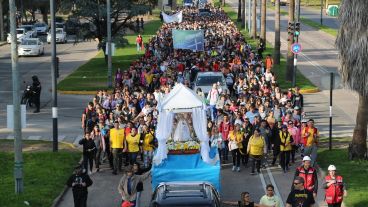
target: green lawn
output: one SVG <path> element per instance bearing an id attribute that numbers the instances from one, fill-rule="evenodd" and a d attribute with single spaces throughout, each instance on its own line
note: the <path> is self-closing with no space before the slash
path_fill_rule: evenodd
<path id="1" fill-rule="evenodd" d="M 81 153 L 76 151 L 66 150 L 55 153 L 48 151 L 27 152 L 23 153 L 24 159 L 24 192 L 20 195 L 15 195 L 13 174 L 14 162 L 14 153 L 10 152 L 0 152 L 0 161 L 1 165 L 0 172 L 0 206 L 5 207 L 16 207 L 27 206 L 23 203 L 26 201 L 30 204 L 29 206 L 40 207 L 50 207 L 53 201 L 62 191 L 65 185 L 66 181 L 73 171 L 74 166 L 76 165 L 81 157 Z"/>
<path id="2" fill-rule="evenodd" d="M 279 86 L 283 89 L 291 88 L 292 84 L 293 83 L 285 81 L 286 71 L 286 59 L 283 57 L 281 57 L 280 64 L 279 66 L 275 65 L 274 67 L 274 71 L 278 78 Z M 252 48 L 256 48 L 257 46 L 257 41 L 251 38 L 249 35 L 248 31 L 241 27 L 241 23 L 237 22 L 236 23 L 237 16 L 237 12 L 232 9 L 229 5 L 226 5 L 223 9 L 229 16 L 237 25 L 238 28 L 244 36 L 245 36 L 248 43 L 251 44 Z M 303 90 L 313 90 L 318 88 L 312 83 L 298 71 L 297 72 L 296 81 L 296 85 L 298 86 Z M 267 48 L 264 54 L 271 54 L 272 56 L 274 49 L 272 45 L 268 43 L 267 42 L 266 48 Z"/>
<path id="3" fill-rule="evenodd" d="M 100 51 L 97 56 L 93 58 L 85 64 L 81 66 L 75 71 L 63 80 L 58 84 L 58 90 L 63 91 L 94 91 L 100 89 L 107 89 L 107 64 L 105 64 L 104 55 L 102 51 Z M 138 59 L 144 53 L 142 52 L 137 53 L 135 41 L 137 34 L 126 35 L 129 44 L 123 48 L 117 48 L 113 57 L 112 61 L 113 67 L 113 79 L 116 70 L 119 66 L 123 70 L 127 69 L 130 63 Z M 161 23 L 158 17 L 159 17 L 158 11 L 155 11 L 154 14 L 155 18 L 149 22 L 145 23 L 144 33 L 143 31 L 142 35 L 144 42 L 148 42 L 149 39 L 154 35 L 161 25 Z"/>
<path id="4" fill-rule="evenodd" d="M 342 175 L 346 183 L 347 183 L 348 195 L 344 200 L 345 206 L 352 207 L 368 207 L 368 181 L 367 177 L 368 173 L 368 161 L 348 161 L 348 153 L 346 148 L 340 149 L 334 149 L 330 151 L 325 148 L 319 150 L 318 159 L 318 163 L 322 169 L 326 170 L 330 164 L 334 164 L 336 166 L 338 174 Z"/>

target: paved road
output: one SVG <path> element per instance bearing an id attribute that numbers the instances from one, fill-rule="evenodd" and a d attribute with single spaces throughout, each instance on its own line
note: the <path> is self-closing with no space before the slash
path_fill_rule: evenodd
<path id="1" fill-rule="evenodd" d="M 320 23 L 321 16 L 320 15 L 320 10 L 316 9 L 317 8 L 302 6 L 300 12 L 300 16 L 313 21 L 317 23 Z M 334 17 L 326 15 L 324 10 L 322 14 L 322 21 L 323 25 L 334 29 L 339 29 L 340 23 L 337 17 Z M 281 6 L 281 9 L 285 11 L 288 11 L 288 6 Z"/>
<path id="2" fill-rule="evenodd" d="M 33 139 L 52 140 L 51 113 L 51 94 L 50 45 L 45 44 L 45 55 L 40 57 L 23 57 L 19 58 L 19 66 L 21 85 L 20 87 L 23 91 L 25 87 L 23 80 L 30 84 L 32 75 L 37 75 L 42 83 L 41 106 L 41 113 L 37 114 L 32 113 L 33 109 L 27 110 L 27 128 L 23 130 L 23 139 Z M 58 94 L 59 110 L 59 139 L 65 141 L 73 143 L 80 133 L 80 115 L 87 102 L 90 101 L 91 96 L 82 96 L 62 95 Z M 72 39 L 69 44 L 57 44 L 57 50 L 60 61 L 60 76 L 59 80 L 63 78 L 68 74 L 97 54 L 96 46 L 97 42 L 85 42 L 74 45 Z M 6 129 L 6 105 L 12 103 L 12 98 L 10 50 L 10 45 L 5 45 L 0 48 L 0 97 L 6 97 L 0 99 L 0 138 L 11 138 L 11 131 Z"/>

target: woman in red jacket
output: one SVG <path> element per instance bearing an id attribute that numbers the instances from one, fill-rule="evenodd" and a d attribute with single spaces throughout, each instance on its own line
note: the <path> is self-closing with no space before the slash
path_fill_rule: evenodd
<path id="1" fill-rule="evenodd" d="M 323 186 L 325 190 L 325 198 L 326 202 L 328 205 L 328 207 L 341 207 L 341 206 L 343 199 L 347 194 L 347 192 L 343 180 L 342 176 L 338 175 L 336 175 L 336 168 L 333 164 L 328 167 L 329 174 L 325 177 L 325 181 L 323 185 Z"/>

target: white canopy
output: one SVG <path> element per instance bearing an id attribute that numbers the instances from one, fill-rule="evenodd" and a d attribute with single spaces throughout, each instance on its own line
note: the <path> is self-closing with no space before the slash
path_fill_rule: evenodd
<path id="1" fill-rule="evenodd" d="M 192 112 L 193 107 L 194 108 L 205 108 L 205 104 L 202 99 L 202 98 L 197 95 L 194 91 L 188 88 L 182 84 L 178 82 L 174 87 L 170 92 L 170 93 L 165 96 L 159 105 L 160 105 L 160 111 L 164 110 L 168 111 L 179 112 Z"/>

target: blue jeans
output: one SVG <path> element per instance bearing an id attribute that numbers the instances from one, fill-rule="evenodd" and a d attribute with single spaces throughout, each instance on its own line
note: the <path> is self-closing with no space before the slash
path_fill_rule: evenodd
<path id="1" fill-rule="evenodd" d="M 138 154 L 138 152 L 129 152 L 129 157 L 130 165 L 133 165 L 136 161 Z"/>
<path id="2" fill-rule="evenodd" d="M 210 105 L 211 120 L 214 121 L 215 121 L 215 120 L 217 117 L 217 112 L 216 105 Z"/>
<path id="3" fill-rule="evenodd" d="M 226 141 L 223 141 L 223 145 L 222 152 L 223 159 L 221 160 L 226 161 L 228 160 L 228 156 L 229 150 L 228 145 L 229 141 L 228 140 L 224 140 Z"/>

